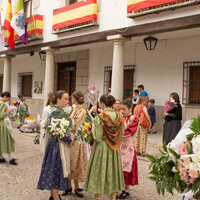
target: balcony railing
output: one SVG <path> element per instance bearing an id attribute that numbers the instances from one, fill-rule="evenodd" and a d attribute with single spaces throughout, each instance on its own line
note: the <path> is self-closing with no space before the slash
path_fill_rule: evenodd
<path id="1" fill-rule="evenodd" d="M 149 0 L 127 0 L 127 9 L 128 17 L 132 18 L 140 16 L 145 15 L 152 13 L 157 13 L 162 11 L 171 10 L 179 8 L 193 5 L 200 4 L 200 0 L 153 0 L 155 1 Z"/>
<path id="2" fill-rule="evenodd" d="M 43 16 L 39 15 L 32 15 L 31 17 L 26 19 L 27 27 L 28 41 L 41 40 L 43 39 Z M 18 34 L 15 33 L 15 44 L 21 44 L 22 42 L 18 35 Z M 5 46 L 8 46 L 7 41 L 7 31 L 4 31 L 4 34 Z"/>
<path id="3" fill-rule="evenodd" d="M 97 0 L 85 0 L 87 1 L 83 1 L 76 3 L 70 5 L 62 8 L 57 9 L 53 11 L 53 33 L 59 33 L 87 27 L 97 25 Z"/>

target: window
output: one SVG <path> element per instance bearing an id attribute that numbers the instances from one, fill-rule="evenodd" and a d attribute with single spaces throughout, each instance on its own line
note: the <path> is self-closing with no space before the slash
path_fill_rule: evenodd
<path id="1" fill-rule="evenodd" d="M 32 73 L 20 73 L 22 74 L 18 74 L 18 94 L 21 94 L 26 97 L 31 97 L 32 95 Z"/>
<path id="2" fill-rule="evenodd" d="M 183 104 L 200 104 L 200 61 L 195 61 L 197 62 L 184 62 L 183 67 Z"/>
<path id="3" fill-rule="evenodd" d="M 133 96 L 133 92 L 134 82 L 134 76 L 135 66 L 133 65 L 125 65 L 124 68 L 124 98 L 132 98 Z M 112 67 L 110 66 L 106 67 L 105 66 L 104 73 L 104 94 L 108 93 L 108 90 L 111 86 L 112 71 Z"/>
<path id="4" fill-rule="evenodd" d="M 3 75 L 0 75 L 0 95 L 3 91 Z"/>
<path id="5" fill-rule="evenodd" d="M 32 0 L 24 0 L 24 14 L 25 18 L 27 18 L 31 17 L 32 13 Z"/>

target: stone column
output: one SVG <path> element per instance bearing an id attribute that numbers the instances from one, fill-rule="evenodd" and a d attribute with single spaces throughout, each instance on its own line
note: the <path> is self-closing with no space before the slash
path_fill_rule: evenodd
<path id="1" fill-rule="evenodd" d="M 10 92 L 11 92 L 11 62 L 12 56 L 3 55 L 0 57 L 4 58 L 4 65 L 3 80 L 3 92 L 7 91 Z"/>
<path id="2" fill-rule="evenodd" d="M 111 94 L 116 98 L 123 100 L 124 81 L 124 43 L 126 39 L 121 35 L 117 35 L 108 36 L 107 39 L 108 40 L 112 40 L 114 45 L 113 54 L 112 75 L 111 90 Z"/>
<path id="3" fill-rule="evenodd" d="M 50 92 L 54 92 L 54 79 L 55 67 L 54 50 L 49 47 L 43 47 L 41 50 L 46 52 L 46 59 L 45 74 L 44 91 L 44 105 L 45 107 L 48 99 L 48 95 Z"/>

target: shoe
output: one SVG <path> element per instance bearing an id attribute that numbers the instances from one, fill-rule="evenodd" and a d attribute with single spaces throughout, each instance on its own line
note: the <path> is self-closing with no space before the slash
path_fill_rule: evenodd
<path id="1" fill-rule="evenodd" d="M 124 199 L 128 197 L 129 195 L 130 197 L 130 193 L 123 191 L 122 192 L 119 197 L 119 199 Z"/>
<path id="2" fill-rule="evenodd" d="M 11 165 L 17 165 L 16 160 L 13 158 L 9 161 Z"/>
<path id="3" fill-rule="evenodd" d="M 49 200 L 53 200 L 53 198 L 54 197 L 50 196 Z"/>
<path id="4" fill-rule="evenodd" d="M 69 194 L 67 193 L 72 194 L 72 188 L 71 188 L 67 190 L 65 190 L 62 194 L 62 196 L 64 196 L 68 195 Z"/>
<path id="5" fill-rule="evenodd" d="M 79 189 L 75 190 L 75 193 L 78 197 L 83 198 L 84 197 L 82 193 L 83 189 L 77 188 Z"/>
<path id="6" fill-rule="evenodd" d="M 151 134 L 156 134 L 158 132 L 156 131 L 155 131 Z"/>
<path id="7" fill-rule="evenodd" d="M 2 163 L 6 162 L 5 158 L 0 158 L 0 163 Z"/>
<path id="8" fill-rule="evenodd" d="M 148 134 L 151 134 L 151 131 L 148 131 Z"/>

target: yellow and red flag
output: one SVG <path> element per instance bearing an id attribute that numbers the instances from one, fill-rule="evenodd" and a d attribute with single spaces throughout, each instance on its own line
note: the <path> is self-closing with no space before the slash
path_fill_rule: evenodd
<path id="1" fill-rule="evenodd" d="M 7 38 L 8 44 L 12 50 L 13 48 L 14 50 L 15 42 L 14 34 L 14 30 L 11 26 L 12 14 L 12 7 L 11 0 L 8 0 L 7 8 L 4 22 L 3 28 L 7 30 Z"/>
<path id="2" fill-rule="evenodd" d="M 131 12 L 139 10 L 141 9 L 150 7 L 160 5 L 167 3 L 169 3 L 177 0 L 127 0 L 127 12 L 129 13 L 133 13 Z"/>

